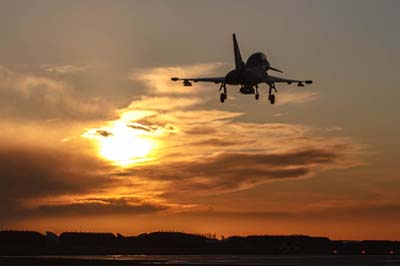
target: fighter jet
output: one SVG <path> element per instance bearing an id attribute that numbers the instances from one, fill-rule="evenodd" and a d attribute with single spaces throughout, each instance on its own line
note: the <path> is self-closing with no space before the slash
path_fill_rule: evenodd
<path id="1" fill-rule="evenodd" d="M 304 87 L 304 84 L 312 84 L 312 80 L 294 80 L 273 76 L 268 73 L 269 70 L 283 73 L 283 71 L 273 67 L 269 63 L 265 54 L 260 52 L 255 53 L 250 56 L 245 63 L 243 62 L 237 40 L 235 34 L 233 34 L 233 43 L 235 62 L 235 68 L 222 77 L 194 78 L 184 78 L 172 77 L 171 81 L 183 81 L 183 86 L 192 86 L 192 82 L 209 82 L 217 84 L 221 84 L 219 90 L 222 91 L 219 98 L 222 104 L 227 98 L 227 85 L 240 85 L 240 93 L 243 94 L 250 95 L 254 94 L 257 101 L 259 98 L 259 92 L 258 88 L 259 84 L 266 83 L 269 87 L 268 99 L 272 105 L 275 103 L 275 97 L 274 92 L 277 93 L 275 83 L 285 83 L 289 84 L 296 83 L 298 87 Z"/>

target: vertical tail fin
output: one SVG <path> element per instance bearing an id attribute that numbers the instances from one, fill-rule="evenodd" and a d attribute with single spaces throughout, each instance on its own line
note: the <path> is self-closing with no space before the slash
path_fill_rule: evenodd
<path id="1" fill-rule="evenodd" d="M 243 67 L 244 63 L 242 60 L 241 54 L 240 51 L 235 34 L 233 34 L 233 43 L 234 47 L 235 65 L 236 69 L 239 69 Z"/>

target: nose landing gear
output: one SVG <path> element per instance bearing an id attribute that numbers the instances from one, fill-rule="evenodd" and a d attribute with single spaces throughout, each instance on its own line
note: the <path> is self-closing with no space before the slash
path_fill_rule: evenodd
<path id="1" fill-rule="evenodd" d="M 258 85 L 256 85 L 255 88 L 255 100 L 258 100 L 259 98 Z"/>

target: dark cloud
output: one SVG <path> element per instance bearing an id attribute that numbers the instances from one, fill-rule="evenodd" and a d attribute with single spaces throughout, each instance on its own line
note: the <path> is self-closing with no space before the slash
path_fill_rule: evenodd
<path id="1" fill-rule="evenodd" d="M 103 215 L 114 214 L 142 214 L 158 212 L 169 209 L 168 204 L 154 203 L 144 200 L 138 196 L 127 196 L 109 195 L 113 188 L 136 186 L 129 178 L 120 178 L 110 174 L 115 168 L 94 157 L 75 153 L 71 151 L 64 151 L 60 148 L 28 147 L 3 147 L 0 150 L 0 218 L 9 221 L 25 219 L 32 217 Z M 104 198 L 91 196 L 86 195 L 104 195 Z M 125 195 L 130 194 L 125 189 Z"/>
<path id="2" fill-rule="evenodd" d="M 138 124 L 145 125 L 149 125 L 156 124 L 160 122 L 159 115 L 157 114 L 151 114 L 153 115 L 148 115 L 143 118 L 142 118 L 131 122 L 134 122 Z"/>
<path id="3" fill-rule="evenodd" d="M 128 124 L 126 125 L 129 129 L 130 128 L 137 130 L 140 130 L 148 132 L 154 132 L 158 130 L 163 130 L 164 132 L 173 133 L 176 129 L 176 127 L 174 125 L 170 124 L 166 124 L 163 126 L 159 126 L 154 124 L 144 123 L 143 124 L 144 120 L 143 119 L 142 123 L 135 122 L 135 123 Z"/>
<path id="4" fill-rule="evenodd" d="M 139 202 L 133 198 L 124 198 L 100 199 L 88 199 L 84 202 L 68 204 L 52 205 L 43 205 L 37 208 L 30 210 L 31 215 L 60 216 L 81 216 L 100 215 L 123 214 L 146 214 L 166 210 L 166 206 L 143 203 Z"/>
<path id="5" fill-rule="evenodd" d="M 99 191 L 117 182 L 106 175 L 108 168 L 99 160 L 85 155 L 81 155 L 54 149 L 47 149 L 43 147 L 37 148 L 32 147 L 16 148 L 3 146 L 0 150 L 0 206 L 9 210 L 18 209 L 24 200 L 45 197 L 49 197 L 70 194 L 78 194 Z M 8 213 L 0 212 L 0 216 L 11 215 Z"/>
<path id="6" fill-rule="evenodd" d="M 125 172 L 124 175 L 135 175 L 140 177 L 152 179 L 169 180 L 175 183 L 170 189 L 177 191 L 210 192 L 232 191 L 239 189 L 248 188 L 258 184 L 273 180 L 293 178 L 300 178 L 310 176 L 327 168 L 336 168 L 345 167 L 340 165 L 346 156 L 338 150 L 309 149 L 309 150 L 292 151 L 284 153 L 241 153 L 237 152 L 227 153 L 222 153 L 212 156 L 203 157 L 196 160 L 175 162 L 167 165 L 158 165 L 157 167 L 145 166 L 139 166 Z"/>
<path id="7" fill-rule="evenodd" d="M 330 222 L 353 222 L 357 221 L 363 223 L 367 221 L 372 223 L 385 221 L 383 222 L 391 221 L 395 223 L 400 220 L 400 203 L 396 202 L 388 203 L 381 203 L 363 202 L 363 203 L 344 205 L 339 203 L 330 207 L 322 206 L 318 208 L 286 208 L 279 210 L 251 211 L 253 210 L 233 211 L 220 211 L 211 209 L 206 211 L 193 211 L 180 214 L 179 215 L 205 216 L 218 218 L 235 219 L 262 220 L 271 221 L 275 220 L 279 221 L 292 222 L 304 221 L 309 222 L 321 221 Z"/>
<path id="8" fill-rule="evenodd" d="M 198 145 L 201 146 L 205 145 L 216 146 L 230 146 L 239 144 L 243 144 L 243 141 L 235 141 L 223 140 L 216 138 L 209 138 L 209 139 L 198 141 L 190 144 L 194 145 Z"/>
<path id="9" fill-rule="evenodd" d="M 137 124 L 128 124 L 127 127 L 138 130 L 141 130 L 149 132 L 155 131 L 151 128 L 143 125 Z"/>
<path id="10" fill-rule="evenodd" d="M 185 133 L 189 135 L 204 135 L 216 133 L 217 131 L 216 129 L 209 127 L 204 127 L 196 126 L 186 130 Z"/>
<path id="11" fill-rule="evenodd" d="M 106 137 L 112 136 L 113 135 L 112 133 L 105 130 L 97 130 L 96 133 L 101 136 Z"/>
<path id="12" fill-rule="evenodd" d="M 163 128 L 164 130 L 168 132 L 172 132 L 176 130 L 176 127 L 174 125 L 170 124 L 166 124 Z"/>

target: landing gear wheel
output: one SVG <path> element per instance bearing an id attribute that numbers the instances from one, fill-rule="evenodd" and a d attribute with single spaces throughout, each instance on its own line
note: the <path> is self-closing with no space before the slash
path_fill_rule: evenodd
<path id="1" fill-rule="evenodd" d="M 259 94 L 255 94 L 255 100 L 258 100 L 259 98 Z"/>
<path id="2" fill-rule="evenodd" d="M 269 100 L 271 104 L 274 104 L 275 102 L 275 95 L 271 94 L 270 96 L 269 94 Z"/>
<path id="3" fill-rule="evenodd" d="M 221 93 L 220 96 L 220 102 L 223 103 L 224 103 L 225 99 L 226 101 L 227 96 L 223 93 Z"/>

